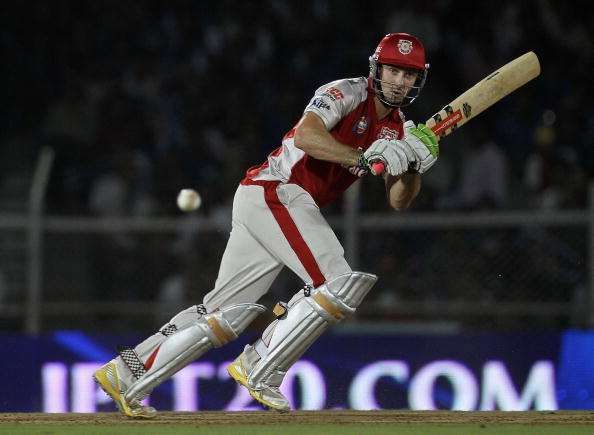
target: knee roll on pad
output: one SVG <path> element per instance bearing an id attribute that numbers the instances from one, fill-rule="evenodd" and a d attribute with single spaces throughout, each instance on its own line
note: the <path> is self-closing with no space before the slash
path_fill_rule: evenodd
<path id="1" fill-rule="evenodd" d="M 305 299 L 318 314 L 330 323 L 335 323 L 354 313 L 363 299 L 378 279 L 375 275 L 358 272 L 353 272 L 338 277 L 313 290 L 310 298 Z"/>
<path id="2" fill-rule="evenodd" d="M 257 304 L 244 303 L 234 305 L 217 310 L 203 317 L 208 327 L 207 332 L 211 343 L 215 348 L 220 347 L 236 339 L 239 335 L 258 315 L 266 310 L 264 306 Z"/>
<path id="3" fill-rule="evenodd" d="M 213 347 L 220 347 L 233 340 L 260 314 L 265 311 L 265 307 L 259 304 L 243 303 L 221 308 L 209 314 L 201 314 L 196 310 L 196 306 L 191 307 L 174 316 L 168 324 L 164 325 L 154 337 L 161 335 L 158 343 L 151 339 L 153 346 L 151 352 L 145 362 L 146 373 L 127 390 L 125 398 L 129 400 L 144 395 L 163 381 L 170 377 L 182 368 L 205 353 Z M 149 361 L 151 366 L 146 367 Z"/>

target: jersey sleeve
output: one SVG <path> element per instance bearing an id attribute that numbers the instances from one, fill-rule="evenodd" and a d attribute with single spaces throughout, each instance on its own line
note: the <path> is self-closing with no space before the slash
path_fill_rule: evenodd
<path id="1" fill-rule="evenodd" d="M 318 88 L 303 113 L 312 112 L 321 118 L 326 126 L 327 130 L 331 130 L 339 121 L 345 117 L 367 98 L 367 81 L 363 78 L 357 79 L 342 79 L 329 83 Z"/>

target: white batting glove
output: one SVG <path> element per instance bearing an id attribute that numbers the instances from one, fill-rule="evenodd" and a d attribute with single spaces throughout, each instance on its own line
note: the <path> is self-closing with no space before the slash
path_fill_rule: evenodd
<path id="1" fill-rule="evenodd" d="M 429 170 L 437 161 L 439 154 L 439 148 L 438 139 L 431 129 L 423 124 L 418 124 L 416 127 L 413 121 L 406 121 L 403 126 L 405 133 L 404 139 L 413 150 L 416 156 L 414 160 L 416 160 L 414 167 L 420 174 L 422 174 Z"/>
<path id="2" fill-rule="evenodd" d="M 404 173 L 409 169 L 409 165 L 417 160 L 417 156 L 414 151 L 407 142 L 400 140 L 394 140 L 378 139 L 372 143 L 368 149 L 361 155 L 366 161 L 368 166 L 375 162 L 380 161 L 384 163 L 386 172 L 393 176 L 398 176 Z"/>

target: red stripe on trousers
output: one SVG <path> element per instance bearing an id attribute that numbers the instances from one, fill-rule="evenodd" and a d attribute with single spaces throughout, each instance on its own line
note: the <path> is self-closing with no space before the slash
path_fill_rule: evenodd
<path id="1" fill-rule="evenodd" d="M 279 182 L 271 181 L 257 181 L 244 179 L 241 184 L 254 184 L 263 186 L 265 191 L 265 200 L 280 228 L 288 242 L 309 275 L 312 279 L 314 288 L 322 285 L 326 280 L 317 263 L 314 256 L 299 231 L 299 230 L 286 207 L 280 201 L 276 190 Z"/>

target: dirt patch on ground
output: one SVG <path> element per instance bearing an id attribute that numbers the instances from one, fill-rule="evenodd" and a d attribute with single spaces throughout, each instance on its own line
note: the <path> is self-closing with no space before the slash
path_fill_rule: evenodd
<path id="1" fill-rule="evenodd" d="M 234 412 L 161 412 L 155 419 L 147 420 L 129 419 L 118 413 L 105 413 L 83 414 L 76 413 L 60 414 L 30 413 L 10 413 L 0 414 L 0 424 L 32 423 L 70 425 L 119 425 L 166 424 L 187 425 L 276 424 L 288 423 L 295 424 L 331 424 L 400 423 L 405 424 L 426 423 L 445 424 L 450 423 L 463 424 L 467 423 L 484 424 L 524 424 L 528 425 L 541 424 L 585 425 L 594 424 L 594 411 L 564 411 L 494 412 L 412 411 L 296 411 L 288 413 L 280 413 L 272 411 Z"/>

